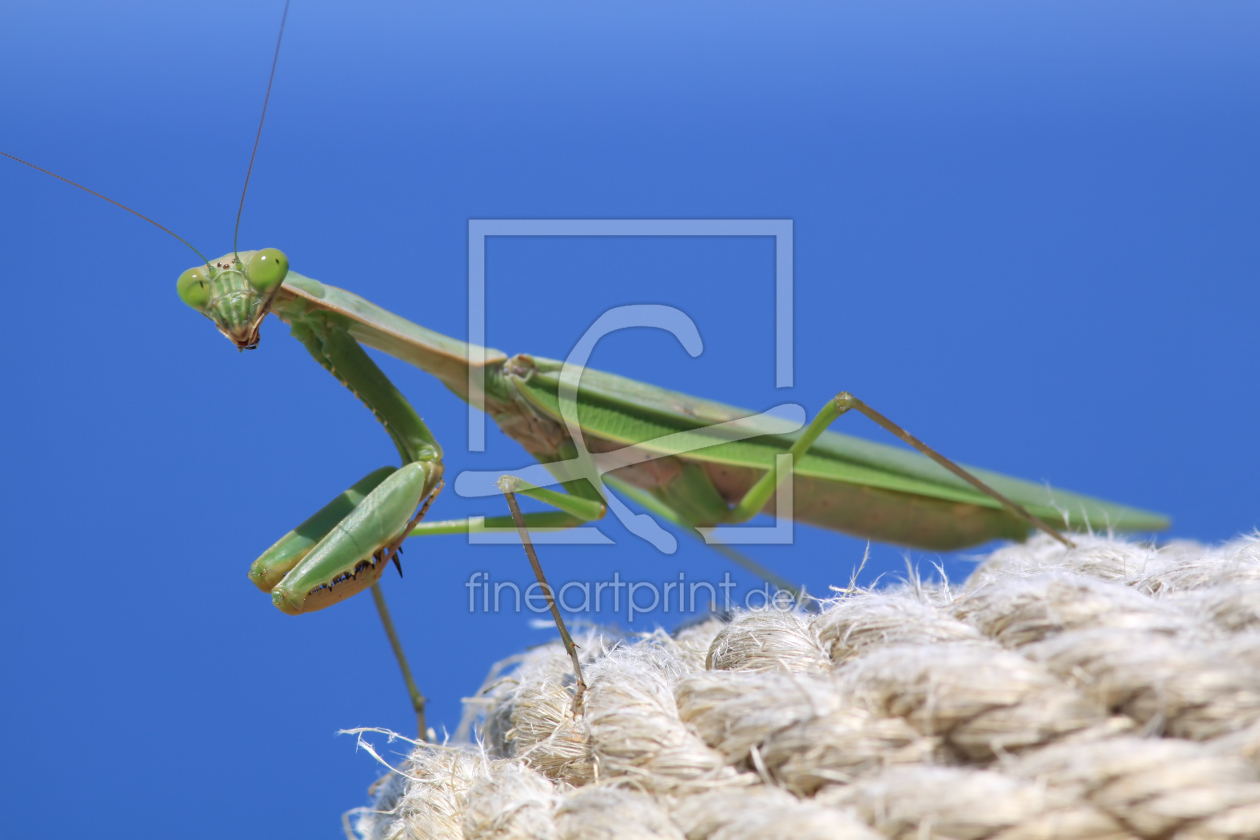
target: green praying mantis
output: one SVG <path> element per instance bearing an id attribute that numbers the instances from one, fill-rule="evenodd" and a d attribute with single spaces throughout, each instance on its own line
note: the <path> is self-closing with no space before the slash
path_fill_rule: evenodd
<path id="1" fill-rule="evenodd" d="M 553 507 L 553 511 L 484 518 L 486 528 L 569 529 L 604 517 L 608 509 L 608 485 L 674 524 L 699 531 L 729 557 L 751 563 L 713 537 L 716 526 L 737 524 L 777 509 L 776 492 L 791 486 L 796 521 L 882 541 L 924 549 L 953 550 L 997 539 L 1022 540 L 1037 528 L 1070 545 L 1053 523 L 1076 529 L 1102 525 L 1121 531 L 1155 531 L 1169 527 L 1167 517 L 952 463 L 850 394 L 837 394 L 801 430 L 781 420 L 607 374 L 525 354 L 510 355 L 438 334 L 349 292 L 292 272 L 282 251 L 239 251 L 184 271 L 176 283 L 181 300 L 211 320 L 240 350 L 256 348 L 268 312 L 285 321 L 312 356 L 368 407 L 392 439 L 403 465 L 376 469 L 280 539 L 250 566 L 249 577 L 283 612 L 294 615 L 324 609 L 371 587 L 425 733 L 423 700 L 410 675 L 376 582 L 408 538 L 469 532 L 480 524 L 471 520 L 422 521 L 443 485 L 442 447 L 416 411 L 364 350 L 364 344 L 425 370 L 459 397 L 483 408 L 500 428 L 554 475 L 562 491 L 519 482 L 503 485 Z M 849 410 L 857 410 L 919 450 L 921 454 L 832 432 L 827 427 Z M 484 383 L 482 394 L 470 393 L 470 367 Z M 600 455 L 615 466 L 596 472 L 591 465 Z M 787 589 L 791 585 L 754 565 L 754 570 Z"/>
<path id="2" fill-rule="evenodd" d="M 182 301 L 208 318 L 240 349 L 256 348 L 267 313 L 287 323 L 312 356 L 365 404 L 388 432 L 402 465 L 374 470 L 267 549 L 249 568 L 249 577 L 285 614 L 307 614 L 371 589 L 404 674 L 424 736 L 423 699 L 413 683 L 377 583 L 409 538 L 518 526 L 531 557 L 527 529 L 571 529 L 597 521 L 618 505 L 611 488 L 656 516 L 697 533 L 732 559 L 751 565 L 722 541 L 723 528 L 746 522 L 761 513 L 781 514 L 790 489 L 793 520 L 864 537 L 924 549 L 951 550 L 999 539 L 1022 539 L 1037 528 L 1070 545 L 1060 531 L 1104 525 L 1117 530 L 1154 531 L 1169 525 L 1160 515 L 953 464 L 849 393 L 839 393 L 806 424 L 735 408 L 564 362 L 469 345 L 425 328 L 346 291 L 294 273 L 280 250 L 234 251 L 186 270 L 176 283 Z M 550 473 L 552 490 L 538 476 L 502 485 L 513 516 L 434 521 L 424 519 L 445 483 L 442 447 L 418 413 L 363 349 L 366 345 L 430 373 L 455 395 L 484 411 Z M 829 425 L 855 409 L 918 450 L 919 454 L 834 433 Z M 554 510 L 520 514 L 512 493 L 525 493 Z M 764 569 L 757 572 L 787 589 L 789 585 Z"/>
<path id="3" fill-rule="evenodd" d="M 1051 522 L 1078 529 L 1103 523 L 1116 530 L 1159 531 L 1169 523 L 1160 515 L 952 464 L 847 392 L 827 402 L 802 432 L 776 431 L 772 418 L 592 370 L 581 370 L 581 384 L 568 403 L 576 409 L 578 436 L 566 423 L 563 362 L 473 346 L 430 331 L 353 294 L 288 271 L 287 259 L 276 249 L 234 254 L 184 272 L 177 284 L 182 300 L 211 319 L 239 349 L 255 348 L 264 315 L 274 312 L 323 366 L 366 404 L 392 438 L 405 467 L 374 471 L 255 560 L 250 575 L 283 611 L 294 614 L 323 608 L 366 588 L 379 577 L 386 564 L 365 559 L 373 553 L 392 560 L 402 538 L 468 532 L 472 521 L 412 522 L 411 512 L 437 494 L 443 481 L 442 448 L 417 413 L 360 346 L 373 347 L 430 373 L 463 400 L 470 400 L 468 372 L 474 358 L 485 385 L 480 404 L 505 433 L 556 474 L 564 493 L 526 485 L 521 491 L 557 509 L 524 517 L 529 528 L 564 529 L 602 518 L 607 510 L 606 491 L 573 466 L 579 447 L 629 463 L 609 471 L 605 481 L 676 524 L 705 529 L 745 522 L 760 512 L 775 514 L 773 495 L 788 476 L 776 472 L 775 458 L 789 456 L 795 520 L 868 538 L 926 549 L 954 550 L 996 539 L 1022 539 L 1036 527 L 1067 543 Z M 921 450 L 925 456 L 827 431 L 838 417 L 855 408 Z M 510 525 L 502 517 L 486 527 Z"/>
<path id="4" fill-rule="evenodd" d="M 1051 523 L 1077 528 L 1103 523 L 1116 530 L 1152 531 L 1168 527 L 1168 520 L 1159 515 L 954 464 L 848 393 L 828 401 L 803 430 L 787 431 L 769 417 L 552 360 L 478 347 L 433 332 L 352 294 L 289 271 L 287 258 L 274 248 L 230 254 L 181 274 L 177 286 L 182 301 L 208 317 L 240 350 L 257 347 L 261 322 L 269 311 L 285 321 L 311 354 L 372 411 L 393 440 L 404 466 L 377 469 L 283 537 L 251 566 L 250 576 L 284 613 L 296 614 L 323 609 L 374 585 L 407 537 L 470 532 L 472 520 L 421 521 L 443 484 L 442 448 L 418 414 L 361 347 L 367 345 L 427 371 L 462 399 L 471 401 L 470 368 L 484 384 L 478 402 L 502 430 L 554 474 L 564 493 L 521 482 L 503 482 L 514 516 L 485 519 L 485 526 L 518 526 L 533 561 L 526 528 L 570 528 L 602 518 L 608 509 L 607 483 L 668 520 L 711 537 L 716 526 L 742 523 L 763 512 L 776 514 L 775 494 L 791 485 L 796 520 L 886 542 L 947 551 L 1001 538 L 1021 540 L 1036 528 L 1071 546 Z M 920 451 L 921 455 L 827 431 L 828 426 L 849 410 L 858 410 Z M 515 489 L 557 510 L 520 515 L 512 497 Z M 592 451 L 622 465 L 592 475 Z"/>

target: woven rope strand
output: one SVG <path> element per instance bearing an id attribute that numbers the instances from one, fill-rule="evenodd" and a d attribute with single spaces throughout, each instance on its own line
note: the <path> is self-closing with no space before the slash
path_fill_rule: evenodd
<path id="1" fill-rule="evenodd" d="M 959 590 L 918 582 L 876 590 L 848 590 L 816 616 L 768 610 L 703 621 L 676 634 L 627 639 L 590 636 L 583 644 L 590 686 L 583 718 L 569 715 L 573 684 L 558 645 L 535 649 L 488 682 L 469 704 L 481 722 L 478 742 L 453 749 L 419 746 L 357 822 L 363 840 L 438 838 L 686 838 L 690 840 L 747 840 L 784 837 L 991 840 L 1236 840 L 1260 837 L 1260 537 L 1209 547 L 1183 542 L 1159 547 L 1085 535 L 1072 550 L 1042 537 L 995 551 Z"/>

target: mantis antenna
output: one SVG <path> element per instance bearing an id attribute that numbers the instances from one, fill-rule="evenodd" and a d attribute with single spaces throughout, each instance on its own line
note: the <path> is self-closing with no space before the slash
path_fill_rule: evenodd
<path id="1" fill-rule="evenodd" d="M 277 66 L 290 0 L 286 0 L 279 29 L 272 65 L 256 136 L 243 188 L 234 232 L 233 253 L 237 253 L 240 223 L 247 190 L 260 140 Z"/>
<path id="2" fill-rule="evenodd" d="M 237 251 L 240 222 L 249 181 L 258 147 L 277 66 L 290 0 L 286 0 L 282 17 L 263 107 L 240 201 L 234 234 L 233 253 Z M 191 250 L 208 266 L 209 262 L 199 250 L 186 240 L 158 222 L 119 202 L 71 180 L 6 152 L 0 151 L 1 155 L 73 186 L 110 203 L 130 213 L 151 224 L 173 237 Z"/>
<path id="3" fill-rule="evenodd" d="M 71 185 L 108 202 L 130 213 L 151 224 L 170 235 L 189 248 L 208 266 L 209 262 L 193 245 L 169 229 L 150 218 L 121 203 L 66 178 L 6 152 L 0 151 L 1 155 Z"/>

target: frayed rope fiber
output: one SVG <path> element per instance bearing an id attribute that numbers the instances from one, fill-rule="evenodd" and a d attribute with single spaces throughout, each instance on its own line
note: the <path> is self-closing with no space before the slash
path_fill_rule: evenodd
<path id="1" fill-rule="evenodd" d="M 1085 536 L 1072 551 L 1044 537 L 997 550 L 961 588 L 915 580 L 879 590 L 845 589 L 818 614 L 771 611 L 737 613 L 728 623 L 714 618 L 678 632 L 619 640 L 593 634 L 581 642 L 587 683 L 584 715 L 573 718 L 571 664 L 558 644 L 538 648 L 497 669 L 468 707 L 480 722 L 476 746 L 419 746 L 356 818 L 356 831 L 364 840 L 651 838 L 742 840 L 781 838 L 1016 840 L 1215 840 L 1260 838 L 1260 535 L 1213 547 L 1181 542 L 1158 547 Z"/>

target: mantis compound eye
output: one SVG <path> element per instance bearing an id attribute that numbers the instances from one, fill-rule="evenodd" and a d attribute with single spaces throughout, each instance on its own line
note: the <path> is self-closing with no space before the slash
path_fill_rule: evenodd
<path id="1" fill-rule="evenodd" d="M 205 267 L 196 267 L 182 273 L 177 282 L 177 292 L 182 301 L 189 306 L 199 311 L 203 309 L 209 301 L 211 293 L 211 287 Z"/>
<path id="2" fill-rule="evenodd" d="M 289 261 L 283 252 L 273 248 L 258 250 L 250 259 L 246 269 L 246 275 L 251 286 L 260 293 L 268 294 L 276 289 L 283 281 L 289 269 Z"/>

